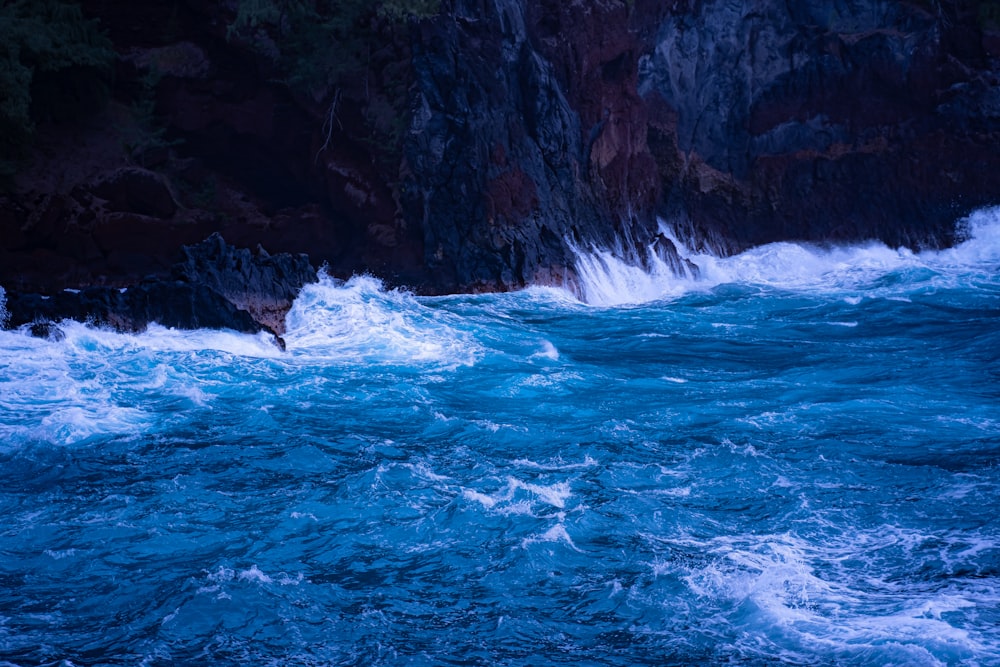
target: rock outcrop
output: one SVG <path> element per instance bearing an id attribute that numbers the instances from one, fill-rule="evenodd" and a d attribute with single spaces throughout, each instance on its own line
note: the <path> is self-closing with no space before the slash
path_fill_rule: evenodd
<path id="1" fill-rule="evenodd" d="M 448 19 L 419 24 L 414 35 L 415 100 L 413 118 L 406 144 L 405 213 L 423 228 L 426 265 L 441 289 L 493 289 L 572 280 L 574 255 L 570 245 L 609 247 L 619 239 L 630 239 L 631 246 L 651 243 L 656 187 L 656 167 L 646 146 L 642 105 L 636 94 L 637 44 L 627 25 L 627 8 L 620 2 L 579 3 L 460 0 L 451 5 Z"/>
<path id="2" fill-rule="evenodd" d="M 183 248 L 185 259 L 173 267 L 172 275 L 185 283 L 203 287 L 225 299 L 239 310 L 249 313 L 254 322 L 279 335 L 284 333 L 284 318 L 301 288 L 311 282 L 316 282 L 316 270 L 311 265 L 307 255 L 284 253 L 272 256 L 259 246 L 256 253 L 228 245 L 220 235 L 214 234 L 201 243 Z"/>
<path id="3" fill-rule="evenodd" d="M 184 248 L 185 259 L 172 267 L 173 278 L 151 278 L 123 288 L 91 287 L 80 290 L 68 289 L 49 294 L 11 291 L 7 294 L 8 327 L 30 325 L 33 335 L 50 338 L 56 330 L 52 323 L 65 319 L 73 319 L 126 332 L 141 331 L 154 322 L 173 328 L 224 328 L 247 333 L 267 331 L 275 335 L 277 343 L 283 348 L 284 318 L 299 290 L 305 285 L 316 280 L 316 272 L 304 254 L 294 255 L 286 253 L 272 256 L 259 248 L 256 253 L 230 246 L 217 234 L 200 243 Z"/>
<path id="4" fill-rule="evenodd" d="M 448 19 L 421 24 L 414 37 L 415 111 L 407 143 L 406 215 L 424 229 L 425 261 L 437 289 L 504 288 L 535 282 L 572 282 L 574 249 L 609 248 L 641 263 L 648 247 L 661 252 L 669 265 L 682 266 L 671 244 L 655 244 L 658 215 L 691 245 L 725 254 L 776 240 L 843 242 L 877 239 L 894 246 L 941 247 L 955 242 L 955 221 L 976 207 L 994 203 L 1000 192 L 1000 34 L 977 2 L 929 4 L 899 0 L 854 0 L 844 3 L 707 0 L 626 3 L 597 0 L 579 3 L 459 0 L 449 5 Z"/>

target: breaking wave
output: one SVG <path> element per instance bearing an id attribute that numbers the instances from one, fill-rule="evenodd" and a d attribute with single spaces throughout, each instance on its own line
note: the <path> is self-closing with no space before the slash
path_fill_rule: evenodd
<path id="1" fill-rule="evenodd" d="M 877 287 L 878 282 L 894 276 L 911 287 L 923 283 L 940 286 L 955 280 L 974 279 L 982 272 L 989 274 L 1000 261 L 1000 208 L 979 210 L 958 223 L 965 241 L 950 249 L 915 253 L 905 248 L 893 249 L 879 242 L 842 246 L 828 246 L 785 242 L 768 244 L 725 258 L 691 251 L 661 222 L 661 234 L 672 241 L 681 256 L 698 267 L 697 278 L 682 270 L 681 275 L 650 248 L 642 267 L 635 261 L 622 260 L 622 251 L 577 251 L 576 270 L 582 286 L 582 298 L 587 303 L 598 306 L 635 304 L 679 297 L 694 291 L 703 291 L 725 284 L 757 285 L 792 290 L 819 288 L 849 290 Z"/>

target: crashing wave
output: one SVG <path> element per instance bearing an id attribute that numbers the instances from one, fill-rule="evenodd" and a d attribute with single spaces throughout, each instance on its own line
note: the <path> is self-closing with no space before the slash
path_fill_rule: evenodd
<path id="1" fill-rule="evenodd" d="M 576 271 L 579 281 L 582 301 L 592 305 L 611 306 L 649 302 L 676 295 L 684 291 L 684 285 L 699 278 L 701 269 L 688 258 L 686 250 L 665 226 L 661 224 L 660 232 L 650 245 L 639 251 L 632 249 L 626 250 L 626 244 L 622 243 L 612 250 L 594 249 L 583 251 L 574 245 L 570 244 L 576 256 Z"/>
<path id="2" fill-rule="evenodd" d="M 337 361 L 393 364 L 426 363 L 448 367 L 473 365 L 480 354 L 478 347 L 462 332 L 460 323 L 444 313 L 422 303 L 409 292 L 386 289 L 379 279 L 368 276 L 355 276 L 344 283 L 321 273 L 319 282 L 304 287 L 286 318 L 286 340 L 290 353 L 305 352 L 313 356 L 327 356 Z"/>
<path id="3" fill-rule="evenodd" d="M 693 290 L 702 290 L 725 284 L 748 284 L 793 289 L 856 289 L 894 272 L 925 269 L 939 276 L 961 275 L 982 270 L 992 271 L 1000 261 L 1000 206 L 979 210 L 956 223 L 963 242 L 951 248 L 917 253 L 905 248 L 893 249 L 877 241 L 843 246 L 826 246 L 805 243 L 779 242 L 760 246 L 730 257 L 694 252 L 676 237 L 666 223 L 661 221 L 656 243 L 648 249 L 646 258 L 620 249 L 582 251 L 576 247 L 576 267 L 582 300 L 590 305 L 609 306 L 644 303 L 681 296 Z"/>

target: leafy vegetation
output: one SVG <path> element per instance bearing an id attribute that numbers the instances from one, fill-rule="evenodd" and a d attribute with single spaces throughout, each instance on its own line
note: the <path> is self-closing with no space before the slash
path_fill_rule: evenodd
<path id="1" fill-rule="evenodd" d="M 344 90 L 356 93 L 353 97 L 366 99 L 364 112 L 372 136 L 361 139 L 381 148 L 394 149 L 402 132 L 406 92 L 401 69 L 392 65 L 378 68 L 379 84 L 377 91 L 371 90 L 369 84 L 374 56 L 385 46 L 387 33 L 412 17 L 421 18 L 432 16 L 440 10 L 440 0 L 277 0 L 240 0 L 237 13 L 228 30 L 230 40 L 244 43 L 274 64 L 279 79 L 295 91 L 329 106 L 327 130 L 332 131 Z"/>
<path id="2" fill-rule="evenodd" d="M 978 17 L 982 27 L 994 29 L 1000 27 L 1000 0 L 985 0 L 978 3 Z"/>
<path id="3" fill-rule="evenodd" d="M 179 145 L 180 141 L 167 139 L 167 130 L 156 112 L 156 88 L 162 78 L 162 74 L 155 65 L 151 65 L 138 80 L 139 88 L 130 109 L 134 124 L 125 128 L 122 137 L 123 147 L 131 161 L 143 167 L 150 167 L 148 160 L 150 154 Z"/>
<path id="4" fill-rule="evenodd" d="M 0 161 L 0 181 L 6 184 L 16 171 L 17 165 L 30 148 L 37 120 L 68 120 L 99 109 L 107 99 L 109 92 L 105 77 L 113 58 L 111 43 L 98 28 L 95 22 L 85 19 L 79 6 L 58 0 L 10 0 L 0 5 Z"/>
<path id="5" fill-rule="evenodd" d="M 243 41 L 276 64 L 289 85 L 302 91 L 317 94 L 340 85 L 345 78 L 356 74 L 362 69 L 375 37 L 374 24 L 377 18 L 397 24 L 411 16 L 426 17 L 438 12 L 440 0 L 384 0 L 374 3 L 369 0 L 240 0 L 235 18 L 228 28 L 229 39 Z"/>

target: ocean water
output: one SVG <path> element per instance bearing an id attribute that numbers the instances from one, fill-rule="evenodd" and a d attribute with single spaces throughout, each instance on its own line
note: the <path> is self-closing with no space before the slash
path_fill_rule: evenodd
<path id="1" fill-rule="evenodd" d="M 855 665 L 1000 665 L 1000 212 L 993 209 L 966 220 L 971 240 L 952 250 L 917 254 L 874 245 L 827 249 L 780 243 L 726 259 L 696 256 L 704 277 L 683 282 L 655 269 L 643 274 L 597 252 L 579 259 L 587 304 L 556 288 L 507 294 L 418 298 L 361 276 L 344 283 L 327 278 L 303 291 L 289 315 L 286 353 L 263 337 L 153 327 L 141 335 L 123 335 L 66 322 L 63 341 L 38 340 L 21 331 L 0 332 L 0 665 Z"/>

